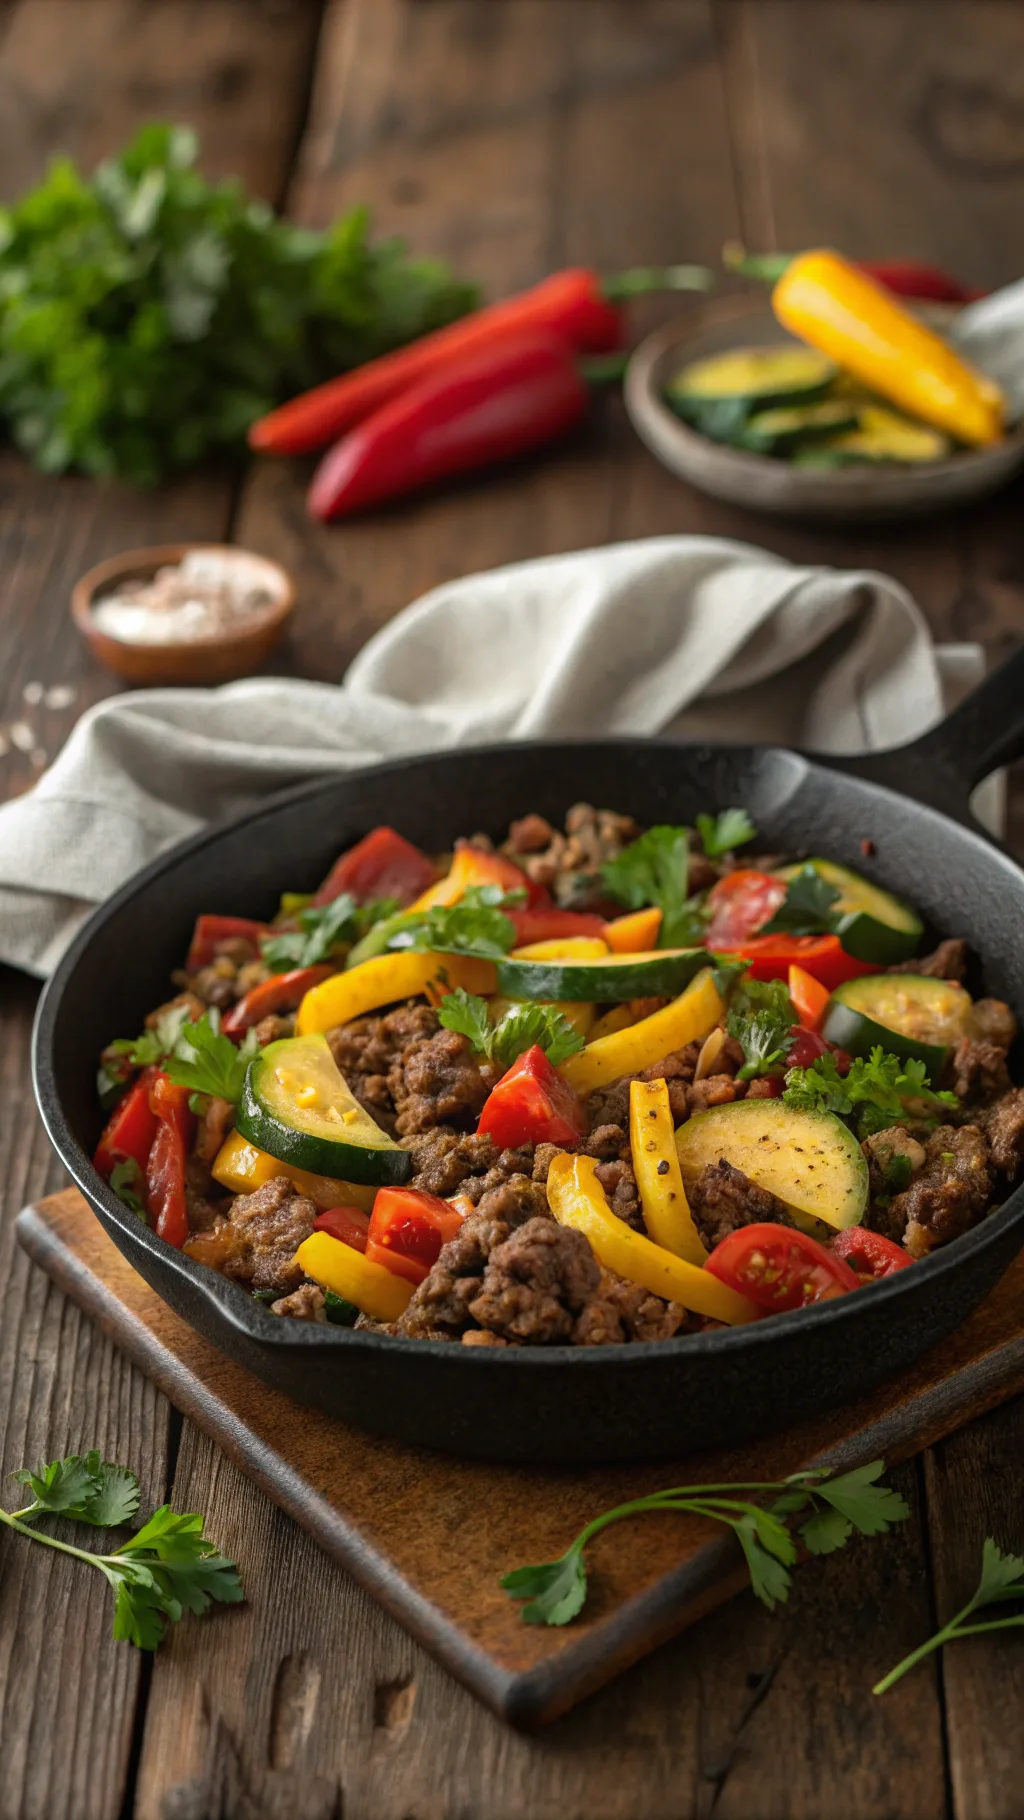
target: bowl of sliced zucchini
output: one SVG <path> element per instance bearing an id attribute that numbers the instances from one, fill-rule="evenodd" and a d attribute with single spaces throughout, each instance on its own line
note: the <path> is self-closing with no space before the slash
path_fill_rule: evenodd
<path id="1" fill-rule="evenodd" d="M 762 297 L 726 299 L 661 327 L 638 347 L 627 368 L 624 401 L 639 437 L 671 471 L 713 497 L 776 515 L 860 522 L 924 514 L 969 501 L 993 491 L 1024 465 L 1024 425 L 1015 426 L 1001 442 L 982 448 L 960 448 L 943 432 L 912 418 L 869 392 L 825 355 L 788 335 Z"/>

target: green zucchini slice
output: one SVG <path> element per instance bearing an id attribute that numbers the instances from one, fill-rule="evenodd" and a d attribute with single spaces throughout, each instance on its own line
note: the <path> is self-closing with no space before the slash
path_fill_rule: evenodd
<path id="1" fill-rule="evenodd" d="M 498 992 L 512 999 L 616 1003 L 644 997 L 676 997 L 708 962 L 708 954 L 702 949 L 666 949 L 627 954 L 618 954 L 578 961 L 567 959 L 517 959 L 510 957 L 496 963 Z"/>
<path id="2" fill-rule="evenodd" d="M 801 451 L 796 458 L 803 465 L 825 465 L 838 466 L 885 463 L 917 465 L 944 459 L 951 451 L 951 440 L 940 431 L 879 405 L 867 404 L 858 408 L 859 427 L 829 439 L 813 450 Z"/>
<path id="3" fill-rule="evenodd" d="M 924 1061 L 931 1084 L 937 1087 L 950 1047 L 969 1032 L 973 1002 L 964 988 L 954 982 L 909 974 L 880 974 L 851 980 L 836 988 L 826 1012 L 822 1030 L 823 1037 L 853 1055 L 866 1056 L 876 1045 L 901 1058 Z"/>
<path id="4" fill-rule="evenodd" d="M 339 1071 L 325 1036 L 318 1032 L 267 1044 L 250 1062 L 235 1123 L 241 1135 L 272 1156 L 311 1173 L 371 1185 L 399 1185 L 413 1172 L 410 1154 L 381 1129 L 358 1102 Z"/>
<path id="5" fill-rule="evenodd" d="M 753 413 L 775 406 L 810 404 L 824 397 L 837 372 L 836 364 L 816 350 L 793 343 L 784 343 L 772 346 L 732 349 L 688 365 L 675 375 L 665 390 L 666 403 L 682 418 L 708 436 L 718 440 L 731 440 Z"/>
<path id="6" fill-rule="evenodd" d="M 748 419 L 736 437 L 738 445 L 752 452 L 780 456 L 819 439 L 857 428 L 858 412 L 846 400 L 826 398 L 811 404 L 779 407 L 757 412 Z"/>
<path id="7" fill-rule="evenodd" d="M 819 1221 L 838 1231 L 861 1222 L 868 1203 L 869 1182 L 867 1162 L 854 1135 L 836 1114 L 791 1109 L 778 1100 L 757 1099 L 733 1102 L 694 1115 L 677 1130 L 675 1140 L 684 1182 L 692 1182 L 706 1168 L 723 1158 L 760 1186 L 775 1194 L 801 1222 Z"/>
<path id="8" fill-rule="evenodd" d="M 922 920 L 909 905 L 856 873 L 828 860 L 813 857 L 801 865 L 809 865 L 840 894 L 838 901 L 833 907 L 843 918 L 837 930 L 845 951 L 858 959 L 885 967 L 911 958 L 919 947 L 923 932 Z M 798 864 L 781 868 L 779 875 L 788 881 L 802 868 Z"/>

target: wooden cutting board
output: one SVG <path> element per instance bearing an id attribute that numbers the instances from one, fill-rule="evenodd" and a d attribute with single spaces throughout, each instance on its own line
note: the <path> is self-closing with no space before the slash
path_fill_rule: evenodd
<path id="1" fill-rule="evenodd" d="M 588 1519 L 609 1506 L 668 1485 L 726 1480 L 774 1480 L 815 1463 L 847 1468 L 878 1457 L 906 1458 L 1024 1387 L 1024 1253 L 971 1319 L 899 1380 L 840 1411 L 739 1450 L 687 1458 L 684 1463 L 558 1471 L 456 1461 L 365 1435 L 275 1392 L 213 1348 L 172 1312 L 122 1258 L 78 1192 L 70 1189 L 21 1211 L 17 1235 L 28 1253 L 231 1458 L 304 1527 L 431 1653 L 510 1724 L 531 1729 L 558 1716 L 663 1641 L 744 1587 L 747 1575 L 733 1537 L 716 1525 L 674 1513 L 630 1519 L 596 1540 L 589 1553 L 591 1594 L 582 1616 L 567 1628 L 527 1626 L 498 1583 L 510 1567 L 558 1557 Z"/>

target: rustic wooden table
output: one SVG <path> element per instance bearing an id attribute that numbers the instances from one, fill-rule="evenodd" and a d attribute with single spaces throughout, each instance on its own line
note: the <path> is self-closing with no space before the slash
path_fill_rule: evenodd
<path id="1" fill-rule="evenodd" d="M 895 1475 L 914 1511 L 899 1536 L 858 1545 L 799 1574 L 790 1607 L 772 1618 L 745 1595 L 537 1739 L 512 1735 L 443 1674 L 129 1365 L 13 1246 L 16 1208 L 61 1183 L 32 1106 L 26 1054 L 36 986 L 6 974 L 0 1059 L 0 1426 L 4 1470 L 92 1443 L 139 1468 L 146 1498 L 208 1513 L 212 1534 L 244 1565 L 249 1603 L 204 1623 L 184 1623 L 153 1663 L 110 1640 L 106 1590 L 59 1557 L 0 1541 L 0 1814 L 7 1820 L 203 1820 L 209 1815 L 361 1820 L 690 1820 L 876 1820 L 1009 1820 L 1022 1812 L 1024 1653 L 1013 1641 L 965 1643 L 876 1701 L 870 1683 L 973 1589 L 983 1535 L 1020 1549 L 1024 1405 L 1009 1405 Z M 421 250 L 443 254 L 498 295 L 570 261 L 605 267 L 715 256 L 728 234 L 760 247 L 834 241 L 853 254 L 919 255 L 996 285 L 1024 266 L 1024 7 L 996 0 L 594 0 L 106 0 L 0 0 L 0 185 L 13 197 L 63 148 L 90 165 L 148 117 L 190 120 L 202 133 L 209 172 L 239 172 L 254 190 L 317 225 L 359 199 Z M 863 536 L 780 526 L 711 504 L 659 470 L 609 401 L 588 433 L 548 458 L 447 495 L 324 533 L 306 524 L 296 469 L 266 463 L 239 482 L 200 477 L 151 495 L 41 478 L 13 456 L 0 457 L 0 718 L 29 721 L 51 755 L 82 710 L 113 687 L 80 647 L 67 619 L 70 584 L 88 564 L 122 547 L 183 537 L 236 538 L 286 561 L 300 577 L 301 607 L 283 668 L 332 680 L 373 630 L 425 587 L 475 567 L 655 532 L 734 534 L 800 559 L 883 568 L 911 587 L 938 636 L 980 638 L 994 659 L 1024 632 L 1021 487 L 968 514 Z M 14 744 L 0 766 L 9 794 L 32 784 L 32 762 Z M 39 682 L 75 692 L 67 708 L 29 705 Z"/>

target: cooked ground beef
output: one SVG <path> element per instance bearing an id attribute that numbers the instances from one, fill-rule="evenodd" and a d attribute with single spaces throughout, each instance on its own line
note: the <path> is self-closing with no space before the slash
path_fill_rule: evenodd
<path id="1" fill-rule="evenodd" d="M 322 1323 L 326 1321 L 324 1292 L 317 1284 L 305 1283 L 288 1295 L 270 1304 L 270 1313 L 309 1321 Z"/>
<path id="2" fill-rule="evenodd" d="M 358 1100 L 390 1135 L 396 1135 L 396 1112 L 388 1076 L 409 1047 L 434 1035 L 440 1028 L 435 1011 L 423 1004 L 411 1001 L 384 1016 L 363 1018 L 328 1031 L 327 1038 L 337 1065 Z"/>
<path id="3" fill-rule="evenodd" d="M 974 1002 L 971 1015 L 972 1034 L 983 1040 L 1008 1050 L 1016 1037 L 1018 1029 L 1017 1020 L 1012 1010 L 1005 1002 L 992 998 L 982 998 Z"/>
<path id="4" fill-rule="evenodd" d="M 670 1054 L 636 1076 L 627 1076 L 594 1091 L 587 1102 L 591 1139 L 606 1126 L 629 1130 L 629 1085 L 634 1078 L 644 1081 L 666 1080 L 673 1121 L 678 1126 L 694 1112 L 747 1097 L 751 1083 L 735 1081 L 734 1076 L 744 1060 L 743 1050 L 733 1037 L 726 1037 L 716 1053 L 713 1072 L 695 1083 L 694 1078 L 703 1044 L 695 1041 Z"/>
<path id="5" fill-rule="evenodd" d="M 404 1142 L 412 1157 L 414 1171 L 409 1186 L 445 1198 L 457 1193 L 469 1178 L 484 1176 L 496 1163 L 498 1154 L 490 1137 L 484 1134 L 457 1133 L 441 1127 L 412 1135 Z"/>
<path id="6" fill-rule="evenodd" d="M 293 1257 L 298 1247 L 312 1232 L 316 1209 L 312 1201 L 296 1193 L 293 1184 L 284 1176 L 279 1175 L 251 1194 L 237 1197 L 233 1204 L 224 1237 L 230 1244 L 230 1253 L 222 1267 L 224 1274 L 254 1289 L 273 1289 L 285 1294 L 298 1288 L 304 1273 Z"/>
<path id="7" fill-rule="evenodd" d="M 999 1099 L 982 1117 L 981 1122 L 990 1147 L 991 1165 L 1011 1182 L 1017 1181 L 1024 1164 L 1024 1088 L 1013 1088 Z"/>
<path id="8" fill-rule="evenodd" d="M 861 1146 L 869 1167 L 870 1194 L 872 1201 L 879 1199 L 883 1204 L 883 1211 L 888 1208 L 895 1188 L 900 1191 L 899 1179 L 895 1183 L 891 1172 L 895 1158 L 906 1158 L 899 1171 L 904 1177 L 908 1166 L 911 1173 L 916 1173 L 927 1161 L 925 1147 L 902 1126 L 894 1126 L 868 1137 Z"/>
<path id="9" fill-rule="evenodd" d="M 696 1330 L 701 1324 L 679 1304 L 665 1301 L 648 1291 L 602 1270 L 596 1293 L 587 1301 L 576 1321 L 573 1338 L 577 1345 L 594 1345 L 666 1339 L 683 1332 Z"/>
<path id="10" fill-rule="evenodd" d="M 207 1099 L 198 1124 L 195 1146 L 196 1154 L 207 1164 L 213 1163 L 235 1119 L 235 1108 L 231 1101 L 212 1096 Z"/>
<path id="11" fill-rule="evenodd" d="M 888 1211 L 887 1236 L 899 1237 L 913 1257 L 922 1257 L 975 1225 L 987 1209 L 993 1190 L 993 1179 L 989 1164 L 989 1150 L 984 1133 L 977 1125 L 953 1126 L 940 1126 L 925 1143 L 926 1162 L 907 1190 L 893 1197 Z"/>
<path id="12" fill-rule="evenodd" d="M 485 1189 L 477 1203 L 477 1217 L 504 1222 L 511 1232 L 535 1217 L 550 1217 L 546 1194 L 543 1185 L 534 1181 L 525 1173 L 513 1173 L 508 1178 Z M 516 1153 L 506 1152 L 503 1156 L 511 1156 Z"/>
<path id="13" fill-rule="evenodd" d="M 595 1173 L 608 1199 L 611 1210 L 631 1228 L 640 1232 L 645 1230 L 634 1171 L 630 1160 L 621 1159 L 598 1163 Z"/>
<path id="14" fill-rule="evenodd" d="M 185 1200 L 190 1233 L 210 1231 L 229 1212 L 231 1197 L 223 1192 L 213 1180 L 206 1160 L 196 1152 L 187 1158 L 185 1174 Z"/>
<path id="15" fill-rule="evenodd" d="M 478 1325 L 509 1339 L 531 1344 L 566 1342 L 572 1337 L 575 1319 L 597 1288 L 601 1272 L 585 1236 L 548 1218 L 532 1218 L 490 1252 L 480 1289 L 469 1304 L 469 1312 Z"/>
<path id="16" fill-rule="evenodd" d="M 792 1226 L 793 1221 L 780 1201 L 770 1192 L 754 1183 L 740 1170 L 722 1158 L 715 1164 L 707 1166 L 693 1182 L 687 1185 L 687 1199 L 702 1241 L 709 1252 L 731 1232 L 746 1225 L 765 1221 Z"/>
<path id="17" fill-rule="evenodd" d="M 468 1125 L 475 1122 L 490 1091 L 467 1037 L 442 1027 L 432 1036 L 409 1044 L 393 1063 L 388 1075 L 388 1085 L 397 1115 L 395 1129 L 400 1138 L 451 1122 Z"/>
<path id="18" fill-rule="evenodd" d="M 395 1327 L 397 1333 L 419 1338 L 453 1337 L 470 1323 L 469 1304 L 482 1288 L 484 1271 L 491 1252 L 510 1235 L 506 1222 L 477 1215 L 467 1217 L 459 1233 L 445 1244 L 426 1278 L 417 1288 Z"/>
<path id="19" fill-rule="evenodd" d="M 295 1014 L 268 1014 L 253 1026 L 258 1044 L 261 1048 L 271 1043 L 291 1037 L 295 1030 Z"/>
<path id="20" fill-rule="evenodd" d="M 939 978 L 962 983 L 966 974 L 968 954 L 968 944 L 965 939 L 953 938 L 942 941 L 931 954 L 893 965 L 887 971 Z"/>
<path id="21" fill-rule="evenodd" d="M 1006 1062 L 1006 1049 L 990 1042 L 965 1036 L 956 1046 L 950 1067 L 952 1086 L 959 1098 L 968 1106 L 988 1105 L 992 1099 L 1009 1091 L 1011 1084 Z"/>
<path id="22" fill-rule="evenodd" d="M 514 858 L 532 880 L 549 888 L 560 906 L 575 909 L 608 909 L 614 914 L 601 879 L 601 867 L 637 837 L 640 830 L 631 818 L 580 802 L 566 814 L 564 835 L 539 815 L 529 815 L 512 824 L 502 851 Z"/>

